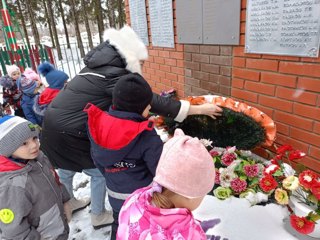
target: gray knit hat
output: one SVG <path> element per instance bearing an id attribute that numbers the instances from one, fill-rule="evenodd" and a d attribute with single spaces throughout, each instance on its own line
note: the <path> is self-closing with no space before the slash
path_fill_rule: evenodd
<path id="1" fill-rule="evenodd" d="M 20 117 L 14 116 L 5 116 L 0 119 L 0 155 L 7 157 L 11 156 L 27 139 L 35 137 L 39 135 L 39 130 L 37 126 L 26 120 Z"/>

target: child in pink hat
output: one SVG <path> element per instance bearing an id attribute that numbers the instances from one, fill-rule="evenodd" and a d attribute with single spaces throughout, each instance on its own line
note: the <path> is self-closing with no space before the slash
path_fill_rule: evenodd
<path id="1" fill-rule="evenodd" d="M 215 173 L 215 168 L 212 158 L 202 143 L 198 139 L 187 136 L 179 129 L 177 129 L 174 136 L 164 146 L 162 154 L 158 164 L 155 177 L 152 186 L 139 189 L 132 194 L 125 202 L 121 209 L 119 217 L 119 226 L 117 234 L 117 239 L 166 239 L 205 240 L 206 236 L 199 223 L 193 216 L 191 212 L 199 206 L 205 195 L 214 187 Z"/>

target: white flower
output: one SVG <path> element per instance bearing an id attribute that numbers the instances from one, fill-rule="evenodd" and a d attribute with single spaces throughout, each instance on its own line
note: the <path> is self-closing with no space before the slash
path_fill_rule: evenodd
<path id="1" fill-rule="evenodd" d="M 206 147 L 210 146 L 211 147 L 212 147 L 212 143 L 214 143 L 209 139 L 200 139 L 200 142 Z"/>
<path id="2" fill-rule="evenodd" d="M 267 202 L 268 200 L 268 195 L 260 192 L 256 193 L 249 192 L 245 198 L 246 199 L 250 202 L 251 206 L 255 205 L 262 202 Z"/>
<path id="3" fill-rule="evenodd" d="M 224 170 L 220 172 L 220 185 L 223 187 L 230 187 L 231 181 L 236 178 L 237 178 L 237 176 L 234 172 L 229 170 L 230 169 L 224 169 Z"/>

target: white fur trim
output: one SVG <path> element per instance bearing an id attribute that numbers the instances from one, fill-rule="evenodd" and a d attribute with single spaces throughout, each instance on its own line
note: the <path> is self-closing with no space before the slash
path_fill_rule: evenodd
<path id="1" fill-rule="evenodd" d="M 142 70 L 141 69 L 140 60 L 146 60 L 148 57 L 148 53 L 147 48 L 139 37 L 132 28 L 126 25 L 122 29 L 118 30 L 111 28 L 106 30 L 104 34 L 104 41 L 108 40 L 113 46 L 117 49 L 121 56 L 125 59 L 127 64 L 126 69 L 132 72 L 141 74 Z"/>
<path id="2" fill-rule="evenodd" d="M 178 122 L 182 122 L 188 115 L 189 110 L 190 106 L 190 103 L 189 102 L 184 100 L 180 100 L 181 104 L 181 106 L 178 114 L 174 120 Z"/>

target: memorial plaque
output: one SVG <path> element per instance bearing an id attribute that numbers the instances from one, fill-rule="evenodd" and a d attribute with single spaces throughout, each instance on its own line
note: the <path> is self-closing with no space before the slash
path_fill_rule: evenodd
<path id="1" fill-rule="evenodd" d="M 172 0 L 149 0 L 149 10 L 151 30 L 152 42 L 153 46 L 163 47 L 167 47 L 174 48 L 174 40 L 173 21 L 173 17 Z"/>
<path id="2" fill-rule="evenodd" d="M 149 45 L 148 32 L 147 22 L 146 13 L 146 9 L 145 0 L 129 0 L 129 6 L 130 14 L 131 26 L 141 39 L 147 47 Z"/>
<path id="3" fill-rule="evenodd" d="M 319 53 L 320 33 L 320 0 L 248 0 L 247 5 L 246 36 L 245 34 L 245 53 L 259 53 L 281 55 L 301 56 L 310 57 L 318 57 Z"/>

